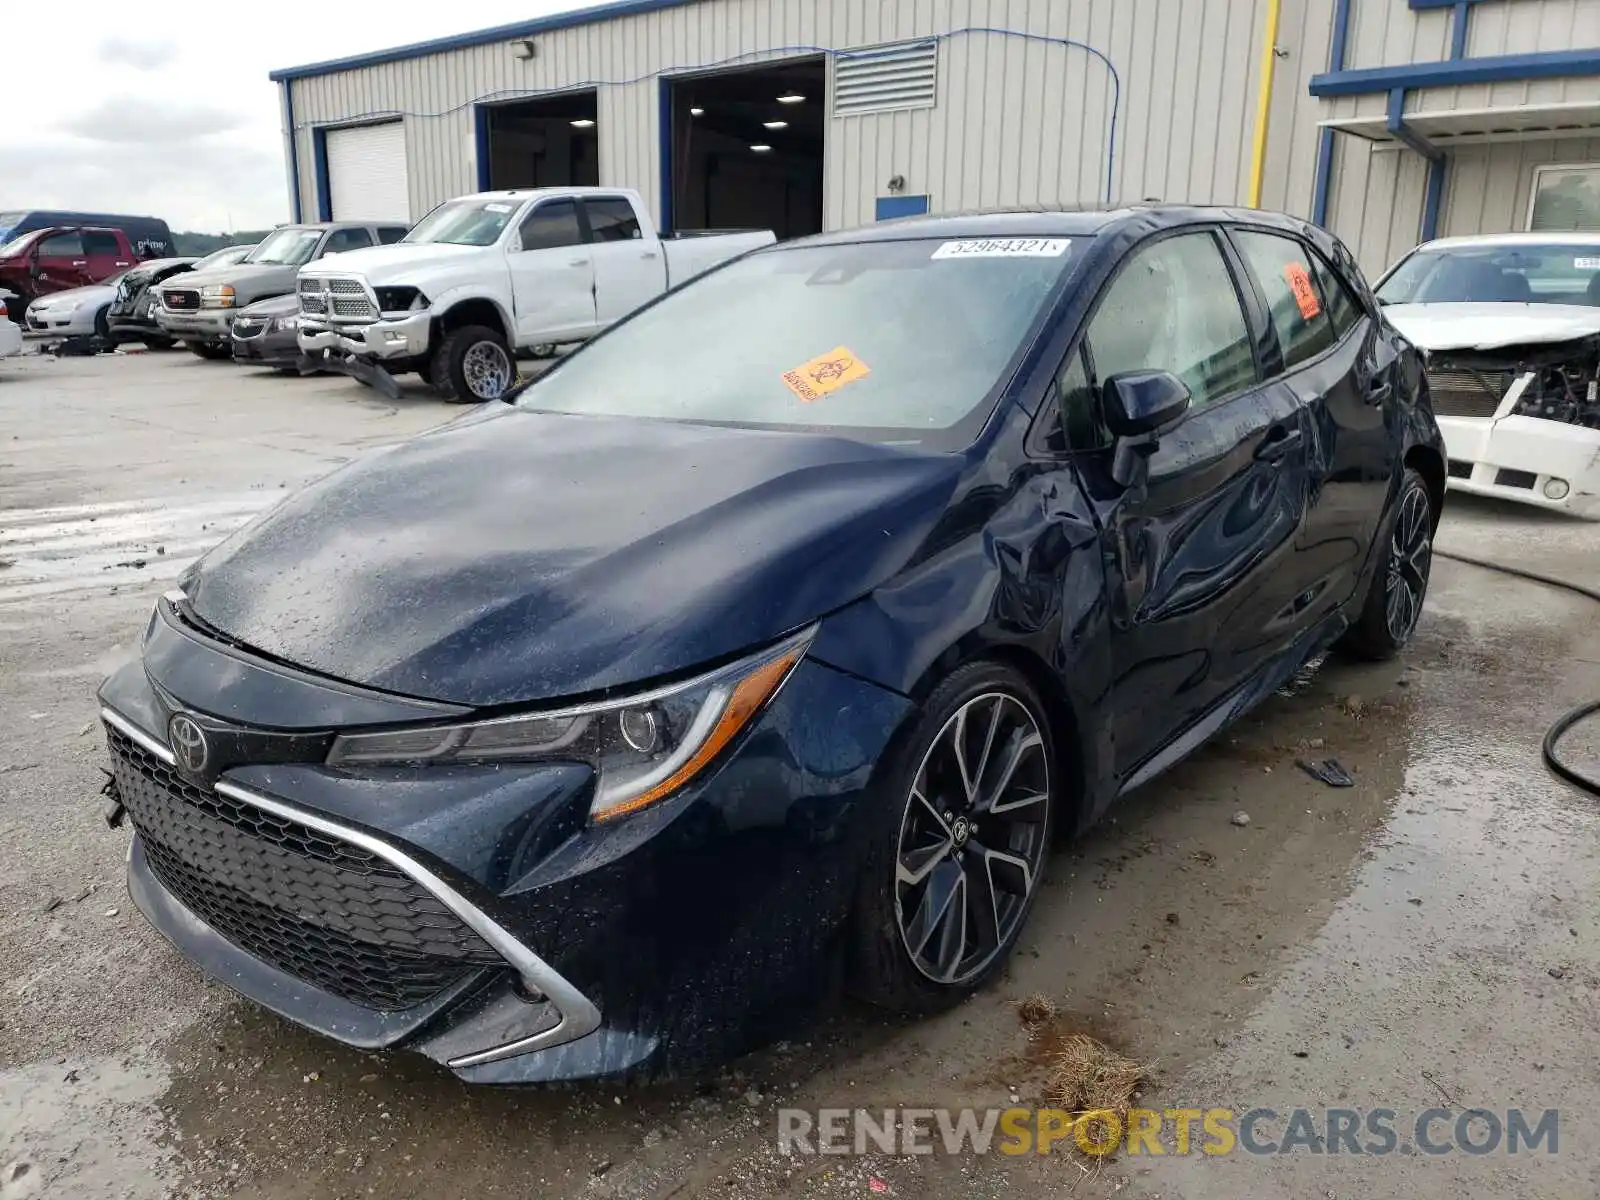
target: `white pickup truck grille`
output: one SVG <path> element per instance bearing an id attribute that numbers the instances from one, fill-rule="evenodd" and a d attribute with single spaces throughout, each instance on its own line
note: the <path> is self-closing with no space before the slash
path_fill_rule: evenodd
<path id="1" fill-rule="evenodd" d="M 364 283 L 358 279 L 328 278 L 307 278 L 299 281 L 298 295 L 301 312 L 306 315 L 344 321 L 375 321 L 379 315 L 375 301 Z"/>

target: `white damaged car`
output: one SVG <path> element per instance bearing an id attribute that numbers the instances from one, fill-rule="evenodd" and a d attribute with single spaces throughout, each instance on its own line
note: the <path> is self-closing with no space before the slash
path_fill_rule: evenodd
<path id="1" fill-rule="evenodd" d="M 1427 355 L 1427 372 L 1437 419 L 1446 443 L 1450 487 L 1600 519 L 1600 234 L 1558 233 L 1501 235 L 1439 239 L 1415 248 L 1375 288 L 1387 318 Z"/>

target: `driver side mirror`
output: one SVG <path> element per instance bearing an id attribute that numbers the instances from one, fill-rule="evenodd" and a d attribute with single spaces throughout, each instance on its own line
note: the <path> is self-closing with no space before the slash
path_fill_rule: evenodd
<path id="1" fill-rule="evenodd" d="M 1158 447 L 1160 435 L 1175 426 L 1187 413 L 1193 399 L 1187 384 L 1169 371 L 1147 370 L 1120 373 L 1107 380 L 1103 390 L 1104 420 L 1117 441 L 1111 475 L 1120 486 L 1129 487 L 1140 477 L 1144 465 Z"/>

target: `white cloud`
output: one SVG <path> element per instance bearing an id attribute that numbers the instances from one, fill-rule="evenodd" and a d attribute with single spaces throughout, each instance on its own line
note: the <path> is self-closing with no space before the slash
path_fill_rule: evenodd
<path id="1" fill-rule="evenodd" d="M 0 211 L 42 207 L 161 216 L 176 230 L 258 229 L 290 218 L 279 87 L 266 78 L 273 69 L 367 52 L 585 6 L 588 0 L 481 0 L 465 9 L 425 0 L 385 0 L 375 21 L 321 19 L 290 9 L 262 9 L 238 20 L 192 21 L 192 6 L 161 0 L 133 6 L 122 0 L 85 0 L 72 8 L 72 25 L 100 34 L 93 67 L 64 74 L 60 56 L 12 54 L 4 74 L 9 118 L 0 122 Z M 56 44 L 62 27 L 59 12 L 40 5 L 6 4 L 4 20 L 6 44 L 21 47 Z M 171 31 L 169 36 L 151 38 L 151 28 Z"/>
<path id="2" fill-rule="evenodd" d="M 125 65 L 141 71 L 154 71 L 174 61 L 180 52 L 178 47 L 172 40 L 149 41 L 113 36 L 103 40 L 95 50 L 99 62 L 114 66 Z"/>

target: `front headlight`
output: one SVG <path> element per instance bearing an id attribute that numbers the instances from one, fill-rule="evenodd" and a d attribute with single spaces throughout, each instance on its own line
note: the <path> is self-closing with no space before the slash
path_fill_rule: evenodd
<path id="1" fill-rule="evenodd" d="M 299 320 L 297 315 L 276 317 L 271 323 L 271 328 L 275 331 L 284 332 L 293 331 L 298 328 Z"/>
<path id="2" fill-rule="evenodd" d="M 423 311 L 427 309 L 428 303 L 426 296 L 417 288 L 409 286 L 387 286 L 374 288 L 374 292 L 380 312 L 386 314 Z"/>
<path id="3" fill-rule="evenodd" d="M 232 285 L 209 285 L 202 287 L 200 294 L 202 307 L 227 308 L 235 307 L 236 295 Z"/>
<path id="4" fill-rule="evenodd" d="M 328 765 L 540 761 L 587 761 L 598 775 L 589 815 L 596 820 L 609 820 L 637 811 L 676 793 L 713 761 L 770 701 L 805 653 L 816 631 L 813 627 L 762 652 L 696 678 L 639 695 L 570 708 L 446 726 L 437 725 L 338 736 L 328 756 Z"/>

